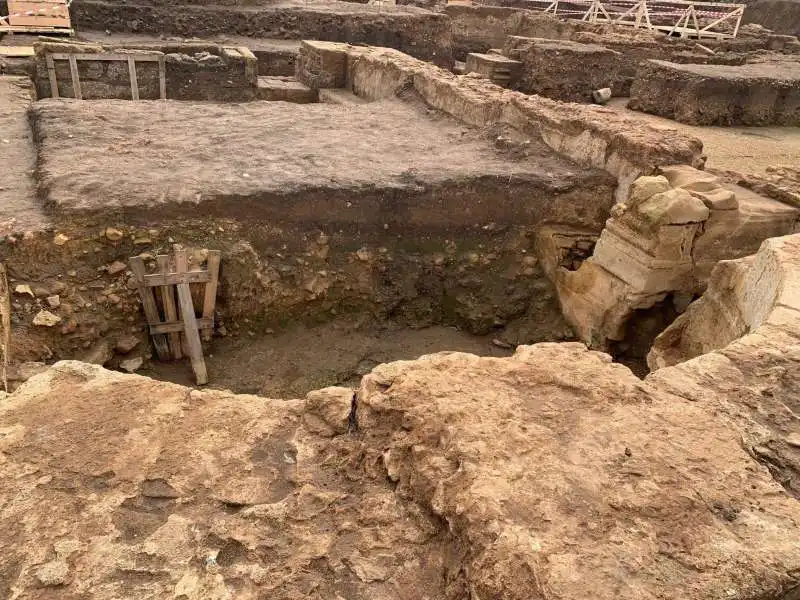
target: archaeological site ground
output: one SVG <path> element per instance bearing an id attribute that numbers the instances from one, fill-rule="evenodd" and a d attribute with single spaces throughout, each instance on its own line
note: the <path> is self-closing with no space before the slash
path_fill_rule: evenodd
<path id="1" fill-rule="evenodd" d="M 800 40 L 800 1 L 564 0 L 11 0 L 0 2 L 0 600 L 800 600 Z"/>

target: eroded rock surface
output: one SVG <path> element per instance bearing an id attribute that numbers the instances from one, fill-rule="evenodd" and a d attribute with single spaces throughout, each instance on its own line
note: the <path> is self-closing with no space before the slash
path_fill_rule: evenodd
<path id="1" fill-rule="evenodd" d="M 449 352 L 380 366 L 363 379 L 354 413 L 352 391 L 339 388 L 317 391 L 304 400 L 279 401 L 222 392 L 201 392 L 68 361 L 34 377 L 0 405 L 0 526 L 7 533 L 0 542 L 0 596 L 15 598 L 238 598 L 501 598 L 505 599 L 782 598 L 796 588 L 800 559 L 800 507 L 745 441 L 760 426 L 760 448 L 773 423 L 758 424 L 743 410 L 718 415 L 722 400 L 712 386 L 692 400 L 666 391 L 668 382 L 643 383 L 623 367 L 579 344 L 542 344 L 520 348 L 513 358 L 485 358 Z"/>

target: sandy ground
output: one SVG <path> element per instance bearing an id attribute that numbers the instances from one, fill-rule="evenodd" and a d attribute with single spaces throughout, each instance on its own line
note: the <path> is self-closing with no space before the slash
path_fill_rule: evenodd
<path id="1" fill-rule="evenodd" d="M 39 163 L 41 180 L 48 192 L 48 199 L 61 209 L 88 210 L 198 202 L 230 198 L 254 200 L 332 189 L 355 192 L 374 189 L 409 190 L 452 182 L 467 182 L 489 177 L 524 183 L 558 193 L 599 175 L 593 170 L 581 169 L 535 140 L 526 146 L 526 156 L 515 159 L 494 146 L 483 132 L 472 129 L 424 106 L 395 99 L 348 107 L 325 104 L 300 105 L 281 102 L 256 102 L 236 104 L 142 101 L 62 101 L 46 99 L 37 103 L 32 112 L 40 133 Z"/>
<path id="2" fill-rule="evenodd" d="M 47 221 L 36 198 L 34 180 L 32 175 L 36 159 L 35 150 L 26 112 L 31 100 L 29 80 L 23 77 L 5 76 L 0 78 L 0 236 L 16 231 L 34 230 L 44 227 Z"/>
<path id="3" fill-rule="evenodd" d="M 704 151 L 708 158 L 706 166 L 710 168 L 735 171 L 746 174 L 763 175 L 768 167 L 790 167 L 800 165 L 800 127 L 743 127 L 691 126 L 660 117 L 625 109 L 628 98 L 614 98 L 609 106 L 629 116 L 633 116 L 657 125 L 662 125 L 676 128 L 688 134 L 696 136 L 704 142 Z"/>
<path id="4" fill-rule="evenodd" d="M 415 359 L 422 355 L 445 351 L 466 352 L 483 356 L 509 356 L 513 351 L 493 345 L 491 337 L 472 336 L 454 328 L 437 326 L 421 329 L 361 326 L 356 323 L 337 322 L 311 327 L 298 327 L 270 335 L 244 335 L 234 338 L 215 338 L 206 360 L 211 388 L 227 389 L 240 393 L 251 393 L 274 398 L 302 397 L 312 390 L 334 385 L 357 386 L 362 376 L 379 364 L 396 360 Z M 185 361 L 169 363 L 155 361 L 139 372 L 157 379 L 193 386 L 194 382 L 189 364 Z"/>

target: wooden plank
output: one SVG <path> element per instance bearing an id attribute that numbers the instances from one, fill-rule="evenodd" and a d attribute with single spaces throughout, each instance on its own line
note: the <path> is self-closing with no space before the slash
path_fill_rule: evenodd
<path id="1" fill-rule="evenodd" d="M 159 89 L 160 99 L 166 100 L 166 77 L 165 58 L 163 55 L 159 57 L 158 65 L 159 71 Z"/>
<path id="2" fill-rule="evenodd" d="M 0 25 L 0 33 L 21 33 L 30 34 L 35 33 L 62 34 L 71 36 L 75 33 L 73 29 L 69 28 L 43 27 L 32 27 L 26 26 L 22 27 L 18 26 L 8 26 Z"/>
<path id="3" fill-rule="evenodd" d="M 65 0 L 8 0 L 9 21 L 12 26 L 32 27 L 71 27 L 69 9 Z"/>
<path id="4" fill-rule="evenodd" d="M 182 273 L 154 274 L 145 275 L 144 284 L 150 287 L 159 287 L 165 285 L 174 285 L 180 283 L 207 283 L 210 279 L 210 275 L 208 271 L 204 270 L 195 270 Z"/>
<path id="5" fill-rule="evenodd" d="M 0 46 L 0 56 L 15 57 L 28 57 L 35 56 L 35 52 L 33 46 Z"/>
<path id="6" fill-rule="evenodd" d="M 161 322 L 160 316 L 154 295 L 153 290 L 144 284 L 145 272 L 144 260 L 140 257 L 134 257 L 129 260 L 130 266 L 135 278 L 142 302 L 144 311 L 149 325 L 154 325 Z M 166 337 L 163 335 L 154 335 L 153 342 L 159 359 L 164 360 L 168 360 L 170 355 Z"/>
<path id="7" fill-rule="evenodd" d="M 53 57 L 49 53 L 46 57 L 46 61 L 51 91 L 51 98 L 60 98 L 59 94 L 57 78 Z"/>
<path id="8" fill-rule="evenodd" d="M 129 56 L 127 61 L 129 70 L 131 90 L 132 94 L 132 100 L 137 101 L 139 100 L 139 92 L 137 75 L 136 70 L 135 59 L 131 56 Z"/>
<path id="9" fill-rule="evenodd" d="M 213 324 L 215 306 L 218 284 L 218 279 L 221 256 L 220 250 L 213 250 L 208 252 L 207 267 L 210 277 L 210 279 L 205 288 L 203 311 L 203 318 L 210 320 Z M 208 330 L 203 332 L 203 338 L 207 341 L 211 339 L 212 331 Z"/>
<path id="10" fill-rule="evenodd" d="M 76 99 L 82 99 L 82 93 L 80 83 L 79 75 L 77 66 L 77 62 L 74 55 L 70 55 L 69 59 L 69 63 L 74 94 Z"/>
<path id="11" fill-rule="evenodd" d="M 163 58 L 163 53 L 145 54 L 126 54 L 104 53 L 52 53 L 51 56 L 57 60 L 69 60 L 72 58 L 79 61 L 83 60 L 102 61 L 128 61 L 130 57 L 139 62 L 156 62 Z"/>
<path id="12" fill-rule="evenodd" d="M 151 334 L 167 334 L 182 333 L 185 328 L 184 321 L 169 321 L 150 326 L 149 330 Z M 202 318 L 200 319 L 196 319 L 198 329 L 202 331 L 213 329 L 213 322 L 207 319 Z"/>
<path id="13" fill-rule="evenodd" d="M 164 285 L 160 287 L 165 316 L 167 322 L 178 322 L 178 313 L 174 295 L 174 289 L 173 285 Z M 173 332 L 168 335 L 168 341 L 172 357 L 177 360 L 182 358 L 181 341 L 181 337 L 179 332 Z M 163 255 L 157 256 L 157 262 L 160 273 L 164 275 L 168 274 L 170 266 L 169 256 Z M 153 332 L 153 326 L 151 326 L 151 335 Z"/>
<path id="14" fill-rule="evenodd" d="M 208 384 L 207 372 L 202 350 L 202 346 L 199 334 L 189 283 L 178 283 L 177 290 L 182 319 L 184 323 L 184 334 L 187 344 L 187 349 L 198 386 Z M 176 249 L 175 253 L 176 267 L 176 272 L 180 274 L 188 271 L 188 254 L 186 249 Z"/>

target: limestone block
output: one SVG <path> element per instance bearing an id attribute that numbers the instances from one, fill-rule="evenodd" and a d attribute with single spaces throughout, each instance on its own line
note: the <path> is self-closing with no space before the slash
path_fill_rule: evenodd
<path id="1" fill-rule="evenodd" d="M 637 207 L 638 213 L 653 226 L 658 225 L 695 223 L 702 222 L 708 219 L 710 212 L 702 201 L 692 196 L 688 191 L 677 188 L 654 195 Z"/>
<path id="2" fill-rule="evenodd" d="M 642 176 L 637 179 L 631 184 L 628 203 L 631 205 L 635 205 L 648 199 L 655 194 L 665 192 L 670 189 L 670 184 L 667 178 L 663 176 Z"/>
<path id="3" fill-rule="evenodd" d="M 717 189 L 706 191 L 700 191 L 690 190 L 691 194 L 702 201 L 711 210 L 734 210 L 738 208 L 739 204 L 735 194 L 732 190 L 726 189 L 722 187 L 715 188 Z"/>
<path id="4" fill-rule="evenodd" d="M 662 175 L 668 180 L 671 187 L 682 188 L 691 191 L 711 191 L 720 187 L 720 179 L 716 176 L 705 171 L 700 170 L 688 165 L 671 165 L 664 166 L 659 169 Z"/>
<path id="5" fill-rule="evenodd" d="M 682 260 L 660 257 L 658 247 L 654 245 L 649 252 L 642 247 L 640 236 L 634 231 L 617 227 L 604 230 L 596 245 L 594 254 L 590 261 L 606 270 L 631 287 L 630 294 L 651 295 L 676 290 L 685 289 L 690 286 L 692 263 L 690 258 Z"/>

